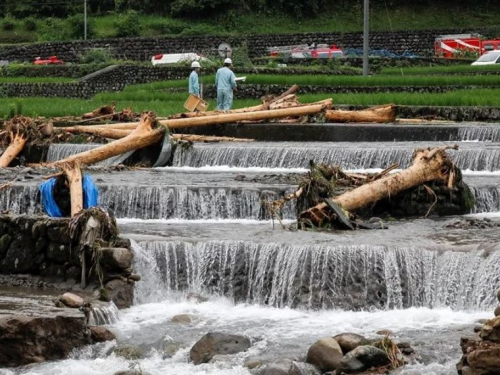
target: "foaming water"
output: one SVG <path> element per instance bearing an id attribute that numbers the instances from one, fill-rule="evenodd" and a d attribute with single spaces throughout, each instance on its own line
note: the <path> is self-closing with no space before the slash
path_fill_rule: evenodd
<path id="1" fill-rule="evenodd" d="M 44 375 L 66 374 L 70 368 L 73 375 L 113 375 L 116 371 L 125 370 L 132 366 L 154 375 L 174 374 L 179 375 L 197 374 L 202 375 L 247 375 L 251 373 L 242 365 L 246 361 L 256 357 L 266 360 L 303 357 L 307 352 L 307 348 L 319 338 L 331 336 L 344 332 L 355 332 L 374 339 L 378 330 L 387 329 L 392 331 L 397 341 L 410 341 L 422 359 L 422 363 L 416 363 L 404 369 L 430 369 L 425 374 L 447 375 L 448 364 L 459 357 L 459 330 L 470 329 L 474 321 L 492 316 L 483 312 L 463 312 L 447 309 L 412 308 L 403 310 L 363 312 L 341 311 L 319 311 L 284 309 L 245 304 L 235 304 L 224 298 L 213 297 L 201 304 L 178 296 L 164 301 L 135 306 L 122 312 L 121 320 L 109 328 L 118 335 L 118 345 L 135 345 L 145 350 L 145 358 L 135 361 L 129 361 L 112 353 L 115 346 L 114 342 L 78 349 L 66 360 L 35 365 L 16 374 Z M 194 366 L 188 362 L 190 348 L 201 336 L 210 331 L 219 331 L 249 336 L 253 345 L 248 351 L 234 355 L 225 361 Z M 193 318 L 193 323 L 181 326 L 171 321 L 176 314 L 190 314 Z M 175 345 L 180 348 L 172 357 L 162 355 L 164 348 L 169 345 Z M 442 345 L 442 340 L 449 340 L 450 346 L 435 352 L 435 348 Z"/>
<path id="2" fill-rule="evenodd" d="M 200 167 L 184 166 L 160 167 L 153 169 L 162 171 L 189 172 L 203 171 L 204 172 L 244 172 L 249 173 L 253 172 L 264 173 L 304 173 L 309 170 L 305 168 L 292 168 L 256 167 L 238 167 L 226 165 L 205 165 Z"/>
<path id="3" fill-rule="evenodd" d="M 278 222 L 271 220 L 265 220 L 243 219 L 199 219 L 195 220 L 181 219 L 158 219 L 148 220 L 132 218 L 122 218 L 117 220 L 118 224 L 142 223 L 159 224 L 233 224 L 250 225 L 275 224 Z M 294 222 L 294 220 L 282 220 L 282 224 L 290 224 Z"/>

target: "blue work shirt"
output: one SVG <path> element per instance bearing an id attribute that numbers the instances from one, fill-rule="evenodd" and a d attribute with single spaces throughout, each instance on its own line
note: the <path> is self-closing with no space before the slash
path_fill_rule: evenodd
<path id="1" fill-rule="evenodd" d="M 194 70 L 193 70 L 190 75 L 189 78 L 189 93 L 198 96 L 200 96 L 200 88 L 198 76 L 197 72 Z"/>
<path id="2" fill-rule="evenodd" d="M 231 90 L 235 88 L 236 87 L 235 74 L 227 67 L 223 67 L 218 69 L 216 74 L 215 83 L 218 91 L 219 90 Z"/>

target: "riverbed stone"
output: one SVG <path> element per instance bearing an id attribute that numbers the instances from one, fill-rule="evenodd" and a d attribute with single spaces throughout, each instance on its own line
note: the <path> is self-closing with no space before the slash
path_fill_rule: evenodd
<path id="1" fill-rule="evenodd" d="M 0 318 L 0 366 L 15 367 L 35 362 L 41 362 L 47 360 L 55 360 L 67 357 L 74 348 L 92 343 L 89 331 L 86 326 L 83 314 L 76 316 L 66 316 L 40 317 L 19 315 L 15 316 L 8 316 Z"/>
<path id="2" fill-rule="evenodd" d="M 495 317 L 496 317 L 500 316 L 500 306 L 497 306 L 494 311 L 494 313 Z"/>
<path id="3" fill-rule="evenodd" d="M 333 337 L 338 343 L 341 348 L 344 355 L 353 350 L 358 346 L 365 345 L 369 344 L 369 340 L 368 340 L 363 336 L 358 334 L 352 333 L 343 333 Z"/>
<path id="4" fill-rule="evenodd" d="M 124 270 L 132 266 L 133 253 L 129 249 L 125 248 L 102 248 L 101 250 L 102 258 L 101 263 L 105 269 L 112 270 Z"/>
<path id="5" fill-rule="evenodd" d="M 321 371 L 314 366 L 308 363 L 294 361 L 290 359 L 279 359 L 263 366 L 255 372 L 259 375 L 321 375 Z"/>
<path id="6" fill-rule="evenodd" d="M 500 316 L 498 316 L 484 323 L 484 324 L 480 333 L 480 337 L 484 340 L 500 343 Z"/>
<path id="7" fill-rule="evenodd" d="M 497 298 L 500 303 L 500 288 L 497 292 Z"/>
<path id="8" fill-rule="evenodd" d="M 318 340 L 308 350 L 306 362 L 315 366 L 323 372 L 332 371 L 337 369 L 340 361 L 342 359 L 343 355 L 342 349 L 336 339 L 329 337 Z"/>
<path id="9" fill-rule="evenodd" d="M 83 306 L 84 302 L 83 298 L 77 295 L 67 292 L 69 293 L 65 293 L 59 297 L 59 301 L 63 303 L 66 306 L 72 308 L 79 308 Z"/>
<path id="10" fill-rule="evenodd" d="M 91 333 L 91 337 L 94 342 L 100 342 L 111 341 L 116 339 L 116 336 L 104 326 L 93 326 L 89 327 Z"/>
<path id="11" fill-rule="evenodd" d="M 106 283 L 105 288 L 108 292 L 109 299 L 114 302 L 119 309 L 128 308 L 132 306 L 133 300 L 133 290 L 134 282 L 129 283 L 120 279 L 115 279 Z"/>
<path id="12" fill-rule="evenodd" d="M 209 332 L 200 339 L 190 350 L 190 360 L 196 365 L 209 362 L 215 355 L 226 354 L 235 354 L 247 350 L 251 345 L 250 340 L 245 336 L 216 332 Z"/>
<path id="13" fill-rule="evenodd" d="M 347 353 L 340 361 L 338 369 L 343 372 L 348 374 L 366 371 L 367 370 L 373 367 L 378 367 L 387 365 L 390 361 L 386 353 L 380 349 L 369 345 L 362 345 Z"/>
<path id="14" fill-rule="evenodd" d="M 173 316 L 171 320 L 174 323 L 187 324 L 192 323 L 192 321 L 196 319 L 196 316 L 189 314 L 180 314 Z"/>
<path id="15" fill-rule="evenodd" d="M 471 353 L 467 356 L 467 361 L 472 371 L 471 374 L 477 375 L 481 375 L 500 374 L 500 347 L 495 347 L 493 348 L 476 350 Z"/>
<path id="16" fill-rule="evenodd" d="M 140 359 L 144 357 L 144 353 L 142 349 L 136 346 L 130 345 L 124 345 L 126 346 L 121 346 L 115 349 L 114 352 L 117 356 L 120 356 L 128 360 L 135 360 Z"/>

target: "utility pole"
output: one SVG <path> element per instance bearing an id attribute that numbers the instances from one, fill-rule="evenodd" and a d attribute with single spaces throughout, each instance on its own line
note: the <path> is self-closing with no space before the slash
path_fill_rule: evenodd
<path id="1" fill-rule="evenodd" d="M 84 40 L 87 40 L 87 0 L 84 0 Z"/>
<path id="2" fill-rule="evenodd" d="M 364 0 L 364 15 L 363 38 L 363 76 L 368 76 L 369 72 L 369 0 Z"/>

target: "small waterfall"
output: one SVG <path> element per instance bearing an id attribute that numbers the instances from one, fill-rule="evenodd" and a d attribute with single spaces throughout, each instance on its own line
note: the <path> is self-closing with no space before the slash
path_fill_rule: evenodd
<path id="1" fill-rule="evenodd" d="M 496 304 L 496 292 L 500 286 L 500 251 L 484 252 L 441 252 L 408 247 L 391 248 L 384 246 L 321 246 L 317 245 L 293 246 L 277 243 L 261 243 L 237 241 L 215 241 L 196 243 L 171 241 L 133 243 L 135 270 L 144 277 L 136 289 L 136 303 L 143 303 L 161 300 L 173 292 L 206 292 L 231 298 L 238 302 L 264 304 L 277 307 L 300 307 L 332 309 L 406 308 L 412 306 L 441 307 L 448 306 L 457 309 L 492 309 Z"/>
<path id="2" fill-rule="evenodd" d="M 91 150 L 103 145 L 101 144 L 76 144 L 60 143 L 58 144 L 51 144 L 48 151 L 47 156 L 47 162 L 52 162 L 60 160 L 75 154 Z M 133 152 L 133 151 L 123 154 L 115 156 L 94 164 L 94 165 L 99 166 L 112 166 L 117 165 L 124 162 Z"/>
<path id="3" fill-rule="evenodd" d="M 174 187 L 148 186 L 144 187 L 138 186 L 102 186 L 100 190 L 100 201 L 104 203 L 115 212 L 117 218 L 166 219 L 172 218 L 193 219 L 268 219 L 268 213 L 264 202 L 279 198 L 288 191 L 263 190 L 255 189 L 236 189 L 223 187 L 219 188 L 201 187 L 189 187 L 179 186 Z M 293 201 L 283 209 L 283 218 L 293 218 L 295 213 L 295 206 Z"/>
<path id="4" fill-rule="evenodd" d="M 105 186 L 99 186 L 100 194 L 100 202 L 114 211 L 117 218 L 164 219 L 176 218 L 189 219 L 221 219 L 225 218 L 236 219 L 268 219 L 268 214 L 264 201 L 278 199 L 284 194 L 291 193 L 293 189 L 276 190 L 240 189 L 223 188 L 175 187 Z M 10 211 L 14 214 L 34 214 L 42 212 L 42 207 L 37 201 L 38 185 L 13 185 L 3 190 L 0 196 L 0 212 Z M 476 199 L 474 213 L 500 211 L 500 187 L 494 186 L 476 186 L 470 185 L 471 189 Z M 285 205 L 281 214 L 282 219 L 295 219 L 295 202 L 291 201 Z"/>
<path id="5" fill-rule="evenodd" d="M 9 211 L 15 214 L 26 214 L 30 215 L 43 212 L 40 202 L 37 202 L 37 196 L 39 189 L 37 185 L 12 185 L 5 189 L 0 194 L 0 212 L 5 212 Z"/>
<path id="6" fill-rule="evenodd" d="M 119 318 L 119 310 L 113 302 L 108 303 L 110 304 L 102 305 L 98 305 L 92 306 L 90 313 L 89 322 L 88 324 L 92 326 L 105 325 L 109 325 L 118 322 Z"/>
<path id="7" fill-rule="evenodd" d="M 173 166 L 179 166 L 201 167 L 206 165 L 213 166 L 226 165 L 236 167 L 299 168 L 307 168 L 310 160 L 338 165 L 345 169 L 384 168 L 398 162 L 401 168 L 406 168 L 410 163 L 413 153 L 413 149 L 420 146 L 411 145 L 401 148 L 391 146 L 374 148 L 356 147 L 346 147 L 335 144 L 320 144 L 307 147 L 288 144 L 272 144 L 266 145 L 246 145 L 242 147 L 234 145 L 197 145 L 189 149 L 181 149 L 176 152 L 173 162 Z M 464 148 L 457 151 L 448 151 L 452 158 L 459 167 L 465 170 L 482 170 L 489 171 L 500 170 L 500 149 L 476 148 Z"/>
<path id="8" fill-rule="evenodd" d="M 475 213 L 496 212 L 500 212 L 500 186 L 489 186 L 479 187 L 471 186 L 471 190 L 475 198 L 475 206 L 473 212 Z"/>
<path id="9" fill-rule="evenodd" d="M 458 139 L 461 141 L 474 141 L 485 142 L 489 141 L 492 142 L 500 142 L 500 128 L 497 126 L 478 126 L 474 127 L 460 127 L 458 130 Z"/>

